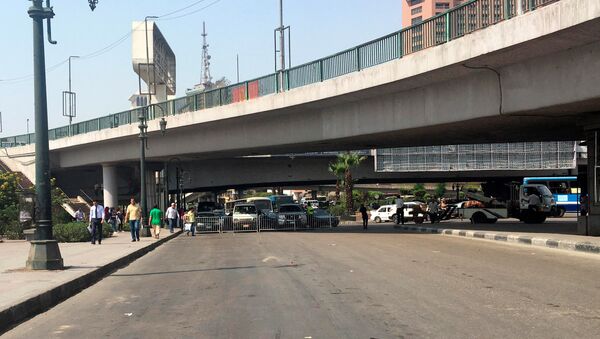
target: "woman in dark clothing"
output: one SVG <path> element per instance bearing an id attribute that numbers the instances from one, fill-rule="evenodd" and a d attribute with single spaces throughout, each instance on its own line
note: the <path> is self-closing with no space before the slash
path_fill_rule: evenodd
<path id="1" fill-rule="evenodd" d="M 363 229 L 366 230 L 367 230 L 368 226 L 368 215 L 366 207 L 363 205 L 365 204 L 361 204 L 359 211 L 361 213 L 363 224 Z"/>

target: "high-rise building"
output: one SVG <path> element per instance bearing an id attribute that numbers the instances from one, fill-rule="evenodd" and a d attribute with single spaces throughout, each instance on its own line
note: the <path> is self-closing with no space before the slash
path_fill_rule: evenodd
<path id="1" fill-rule="evenodd" d="M 418 23 L 431 17 L 444 12 L 447 10 L 464 2 L 466 0 L 402 0 L 402 26 L 407 27 Z"/>

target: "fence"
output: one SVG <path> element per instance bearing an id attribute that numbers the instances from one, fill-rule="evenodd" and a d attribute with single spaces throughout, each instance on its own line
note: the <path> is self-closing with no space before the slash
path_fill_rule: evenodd
<path id="1" fill-rule="evenodd" d="M 321 59 L 291 68 L 282 72 L 270 74 L 259 78 L 181 98 L 175 99 L 141 108 L 149 120 L 165 116 L 174 115 L 240 102 L 275 93 L 320 82 L 390 61 L 432 47 L 443 44 L 475 31 L 560 0 L 472 0 L 422 22 L 385 36 Z M 93 132 L 126 124 L 136 123 L 140 107 L 129 111 L 113 114 L 72 125 L 71 135 Z M 14 147 L 33 143 L 35 139 L 33 134 L 1 138 L 0 143 L 3 147 Z M 49 130 L 50 140 L 68 137 L 68 126 Z"/>
<path id="2" fill-rule="evenodd" d="M 273 214 L 263 215 L 245 218 L 236 218 L 229 216 L 201 217 L 196 218 L 195 229 L 197 233 L 222 233 L 231 232 L 235 233 L 246 232 L 285 231 L 300 231 L 320 229 L 327 229 L 337 227 L 339 223 L 339 219 L 332 216 L 307 216 L 304 214 L 285 214 L 281 213 L 277 214 Z"/>

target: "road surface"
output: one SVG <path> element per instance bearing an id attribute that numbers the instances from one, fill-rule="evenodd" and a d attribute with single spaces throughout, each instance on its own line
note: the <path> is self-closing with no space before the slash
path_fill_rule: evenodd
<path id="1" fill-rule="evenodd" d="M 341 227 L 331 231 L 317 232 L 204 235 L 194 237 L 182 235 L 47 312 L 27 321 L 4 335 L 8 338 L 82 338 L 105 337 L 154 338 L 420 338 L 442 337 L 446 338 L 485 337 L 600 338 L 600 256 L 428 234 L 402 233 L 386 227 L 364 233 L 359 227 Z"/>

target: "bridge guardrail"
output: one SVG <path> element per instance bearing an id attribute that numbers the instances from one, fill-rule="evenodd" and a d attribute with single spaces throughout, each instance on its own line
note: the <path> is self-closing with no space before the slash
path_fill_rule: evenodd
<path id="1" fill-rule="evenodd" d="M 288 90 L 320 82 L 400 58 L 427 48 L 434 47 L 518 15 L 522 12 L 527 12 L 561 0 L 471 0 L 424 21 L 385 36 L 321 59 L 290 68 L 282 72 L 274 73 L 240 83 L 152 105 L 73 124 L 71 135 L 75 135 L 136 123 L 139 110 L 144 110 L 148 120 L 170 115 L 180 114 L 243 101 L 279 92 L 279 83 L 283 84 L 283 90 Z M 31 133 L 22 135 L 0 138 L 1 147 L 14 147 L 34 143 L 35 135 Z M 49 130 L 49 139 L 53 140 L 69 136 L 68 125 Z"/>

